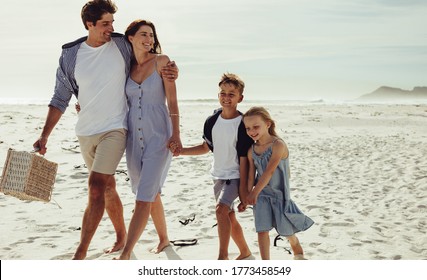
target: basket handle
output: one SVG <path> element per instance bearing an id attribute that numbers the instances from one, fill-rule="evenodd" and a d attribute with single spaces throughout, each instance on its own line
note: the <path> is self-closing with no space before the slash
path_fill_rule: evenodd
<path id="1" fill-rule="evenodd" d="M 38 155 L 39 156 L 43 157 L 45 156 L 37 153 L 40 149 L 39 147 L 33 147 L 33 150 L 29 151 L 29 153 Z"/>

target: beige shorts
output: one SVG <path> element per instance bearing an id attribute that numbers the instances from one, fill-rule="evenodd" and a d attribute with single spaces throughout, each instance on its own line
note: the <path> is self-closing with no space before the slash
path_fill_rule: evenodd
<path id="1" fill-rule="evenodd" d="M 118 165 L 124 153 L 126 145 L 126 139 L 127 131 L 124 129 L 117 129 L 89 136 L 77 136 L 80 144 L 80 149 L 84 160 L 89 170 L 103 174 L 107 174 L 111 175 L 115 174 Z"/>

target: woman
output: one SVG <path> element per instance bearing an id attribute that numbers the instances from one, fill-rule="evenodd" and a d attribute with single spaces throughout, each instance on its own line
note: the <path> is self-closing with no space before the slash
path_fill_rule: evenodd
<path id="1" fill-rule="evenodd" d="M 131 44 L 133 49 L 134 57 L 132 62 L 131 71 L 126 84 L 126 92 L 129 107 L 128 122 L 128 134 L 126 152 L 126 157 L 129 175 L 131 180 L 132 190 L 136 195 L 135 209 L 129 226 L 126 244 L 119 259 L 129 259 L 134 247 L 144 230 L 150 215 L 151 214 L 161 242 L 155 251 L 159 252 L 170 244 L 167 235 L 165 218 L 160 195 L 170 164 L 172 155 L 168 148 L 172 142 L 178 145 L 178 151 L 182 148 L 179 129 L 179 114 L 175 82 L 162 77 L 161 69 L 169 62 L 169 58 L 161 53 L 161 47 L 158 40 L 154 24 L 145 20 L 136 20 L 129 25 L 125 33 L 126 37 Z"/>

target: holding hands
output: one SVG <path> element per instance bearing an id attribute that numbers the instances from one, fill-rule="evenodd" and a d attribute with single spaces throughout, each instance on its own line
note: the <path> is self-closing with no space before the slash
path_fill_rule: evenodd
<path id="1" fill-rule="evenodd" d="M 255 205 L 259 194 L 259 192 L 256 192 L 254 187 L 249 193 L 246 200 L 246 203 L 250 205 Z"/>
<path id="2" fill-rule="evenodd" d="M 254 205 L 256 204 L 259 193 L 260 192 L 255 191 L 255 188 L 252 188 L 251 192 L 250 190 L 249 192 L 245 200 L 245 201 L 239 203 L 238 207 L 237 207 L 239 212 L 244 212 L 248 206 L 249 205 Z"/>
<path id="3" fill-rule="evenodd" d="M 173 136 L 169 139 L 168 146 L 169 150 L 172 152 L 173 156 L 179 156 L 182 150 L 182 144 L 180 139 L 178 138 L 174 138 Z"/>

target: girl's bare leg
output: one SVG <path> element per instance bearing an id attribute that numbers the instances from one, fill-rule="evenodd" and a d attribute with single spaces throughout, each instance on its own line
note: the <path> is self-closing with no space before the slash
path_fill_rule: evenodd
<path id="1" fill-rule="evenodd" d="M 294 256 L 301 255 L 302 257 L 304 253 L 301 245 L 298 239 L 295 234 L 286 238 L 289 240 L 292 250 L 294 254 Z"/>
<path id="2" fill-rule="evenodd" d="M 258 241 L 260 253 L 262 260 L 269 260 L 270 258 L 270 241 L 269 232 L 259 232 L 258 235 Z"/>

